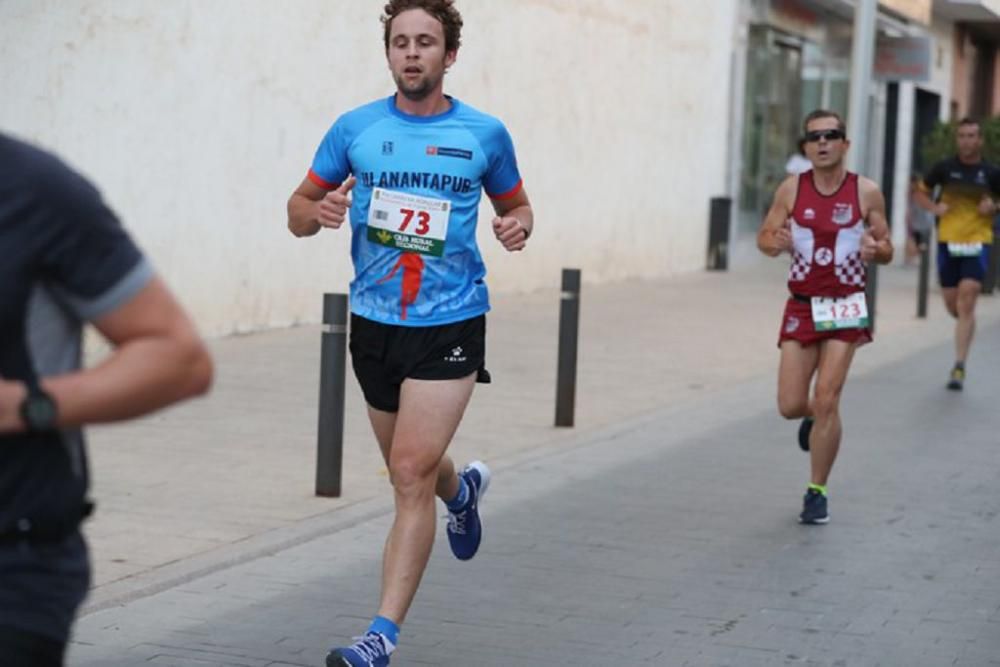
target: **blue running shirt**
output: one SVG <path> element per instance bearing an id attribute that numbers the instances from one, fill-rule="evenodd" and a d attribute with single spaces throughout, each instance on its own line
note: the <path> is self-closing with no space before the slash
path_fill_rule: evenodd
<path id="1" fill-rule="evenodd" d="M 451 109 L 430 117 L 406 115 L 396 107 L 394 95 L 347 112 L 334 123 L 317 150 L 308 178 L 318 186 L 332 191 L 352 173 L 356 178 L 350 215 L 352 235 L 351 253 L 356 275 L 351 284 L 351 310 L 356 315 L 385 324 L 427 326 L 453 323 L 479 316 L 489 310 L 484 264 L 476 242 L 478 208 L 483 188 L 494 199 L 510 198 L 520 192 L 521 182 L 511 137 L 501 122 L 450 97 Z"/>

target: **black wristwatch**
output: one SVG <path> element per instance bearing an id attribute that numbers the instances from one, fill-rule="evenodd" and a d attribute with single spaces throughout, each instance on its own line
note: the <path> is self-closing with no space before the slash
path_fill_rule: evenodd
<path id="1" fill-rule="evenodd" d="M 38 386 L 29 386 L 28 394 L 22 402 L 20 408 L 20 415 L 30 433 L 41 433 L 55 431 L 58 415 L 57 407 L 53 398 Z"/>

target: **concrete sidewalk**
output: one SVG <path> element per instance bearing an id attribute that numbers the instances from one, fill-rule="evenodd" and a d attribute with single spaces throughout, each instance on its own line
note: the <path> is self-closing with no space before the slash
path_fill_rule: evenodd
<path id="1" fill-rule="evenodd" d="M 823 527 L 796 524 L 810 464 L 795 443 L 796 424 L 782 422 L 769 403 L 774 383 L 770 373 L 674 402 L 637 417 L 546 447 L 502 457 L 483 507 L 485 540 L 476 559 L 463 564 L 451 556 L 440 524 L 433 554 L 392 665 L 540 667 L 544 665 L 696 667 L 986 667 L 1000 665 L 1000 546 L 995 404 L 1000 388 L 1000 324 L 982 328 L 979 368 L 962 395 L 944 390 L 938 359 L 950 355 L 947 341 L 852 374 L 844 399 L 845 441 L 830 486 L 831 524 Z M 300 541 L 79 620 L 68 660 L 73 667 L 319 667 L 330 643 L 343 643 L 366 627 L 378 597 L 381 547 L 391 518 L 391 503 L 385 500 L 360 517 L 356 507 L 329 514 L 343 519 L 321 534 L 316 518 Z"/>
<path id="2" fill-rule="evenodd" d="M 320 327 L 306 327 L 214 341 L 217 383 L 209 398 L 132 423 L 90 430 L 96 516 L 86 527 L 95 561 L 95 583 L 85 614 L 164 590 L 183 581 L 298 544 L 382 513 L 390 497 L 385 472 L 367 423 L 359 390 L 349 373 L 346 409 L 343 498 L 325 499 L 313 497 Z M 553 428 L 558 310 L 558 291 L 496 296 L 489 320 L 488 362 L 495 384 L 479 387 L 451 451 L 457 462 L 480 457 L 499 467 L 525 456 L 571 446 L 620 423 L 673 406 L 698 403 L 727 388 L 760 378 L 759 389 L 749 398 L 758 409 L 774 409 L 775 344 L 784 296 L 785 261 L 764 261 L 730 273 L 700 273 L 669 280 L 583 287 L 576 429 Z M 854 366 L 863 371 L 949 341 L 954 327 L 933 292 L 928 320 L 915 319 L 916 271 L 892 267 L 881 269 L 876 342 L 860 352 Z M 1000 319 L 997 298 L 983 298 L 979 311 L 982 330 Z M 944 353 L 932 361 L 944 383 L 952 358 Z M 970 389 L 980 374 L 974 350 L 970 365 Z"/>

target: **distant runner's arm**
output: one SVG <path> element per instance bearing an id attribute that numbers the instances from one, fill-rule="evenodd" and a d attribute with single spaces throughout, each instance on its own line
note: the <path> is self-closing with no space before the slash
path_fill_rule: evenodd
<path id="1" fill-rule="evenodd" d="M 946 214 L 948 210 L 948 205 L 940 202 L 936 202 L 931 199 L 930 194 L 936 186 L 943 182 L 942 173 L 944 169 L 943 163 L 936 163 L 927 174 L 920 182 L 914 192 L 913 199 L 920 207 L 933 214 L 940 217 Z"/>
<path id="2" fill-rule="evenodd" d="M 992 217 L 1000 213 L 1000 169 L 993 167 L 988 178 L 988 190 L 983 196 L 979 204 L 979 210 L 981 214 Z"/>
<path id="3" fill-rule="evenodd" d="M 939 209 L 944 205 L 940 205 L 932 200 L 927 192 L 922 186 L 918 186 L 915 190 L 913 194 L 914 201 L 923 209 L 936 215 L 941 215 L 944 213 Z"/>
<path id="4" fill-rule="evenodd" d="M 859 184 L 863 213 L 867 224 L 862 239 L 862 260 L 867 261 L 873 261 L 880 264 L 887 264 L 892 261 L 894 251 L 890 238 L 890 232 L 886 217 L 885 202 L 884 197 L 877 185 L 873 181 L 862 177 Z"/>
<path id="5" fill-rule="evenodd" d="M 781 253 L 792 249 L 792 240 L 789 221 L 794 200 L 798 180 L 798 176 L 792 176 L 785 179 L 778 188 L 771 206 L 758 233 L 757 240 L 757 247 L 766 255 L 776 257 Z"/>
<path id="6" fill-rule="evenodd" d="M 985 216 L 989 216 L 991 217 L 997 214 L 998 208 L 996 201 L 988 193 L 984 193 L 979 202 L 977 208 L 979 213 Z"/>

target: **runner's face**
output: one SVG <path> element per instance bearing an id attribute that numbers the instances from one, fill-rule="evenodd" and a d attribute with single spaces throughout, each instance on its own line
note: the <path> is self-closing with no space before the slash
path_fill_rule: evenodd
<path id="1" fill-rule="evenodd" d="M 411 9 L 398 14 L 392 19 L 389 45 L 387 53 L 388 63 L 399 92 L 412 101 L 421 101 L 436 91 L 441 91 L 444 71 L 455 62 L 456 52 L 446 52 L 443 27 L 440 22 L 422 9 Z"/>
<path id="2" fill-rule="evenodd" d="M 973 160 L 979 157 L 982 145 L 982 139 L 979 126 L 975 124 L 969 124 L 965 125 L 960 125 L 957 129 L 956 136 L 959 156 L 964 159 Z"/>
<path id="3" fill-rule="evenodd" d="M 814 168 L 819 170 L 837 167 L 841 164 L 850 144 L 846 138 L 834 138 L 824 135 L 816 140 L 810 140 L 810 135 L 815 132 L 823 133 L 840 132 L 839 124 L 836 118 L 828 117 L 811 120 L 807 126 L 805 150 L 806 156 L 812 163 Z"/>

